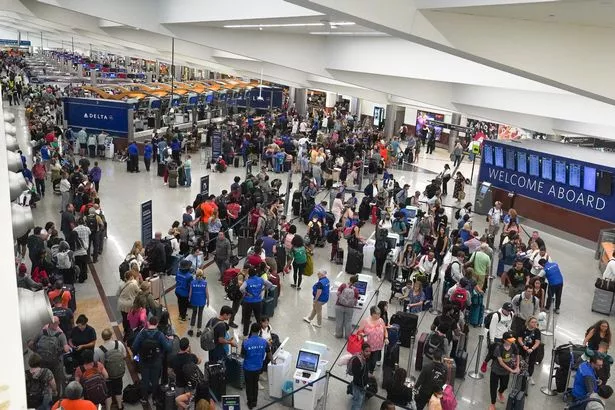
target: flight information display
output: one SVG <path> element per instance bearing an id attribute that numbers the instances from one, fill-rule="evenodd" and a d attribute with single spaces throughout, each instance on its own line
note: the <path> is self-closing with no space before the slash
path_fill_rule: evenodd
<path id="1" fill-rule="evenodd" d="M 564 184 L 566 183 L 566 164 L 565 162 L 560 160 L 556 160 L 555 163 L 555 181 L 559 183 Z"/>
<path id="2" fill-rule="evenodd" d="M 584 165 L 584 170 L 583 187 L 584 189 L 589 191 L 594 192 L 596 191 L 596 177 L 597 175 L 596 168 L 585 166 Z M 572 168 L 571 171 L 572 173 Z"/>
<path id="3" fill-rule="evenodd" d="M 576 187 L 581 187 L 581 166 L 577 164 L 570 164 L 569 173 L 569 185 Z"/>
<path id="4" fill-rule="evenodd" d="M 526 152 L 520 151 L 518 152 L 517 153 L 517 171 L 521 173 L 527 173 L 527 156 Z"/>
<path id="5" fill-rule="evenodd" d="M 553 178 L 552 174 L 553 170 L 553 162 L 551 158 L 543 157 L 542 158 L 542 178 L 549 180 L 552 180 Z"/>
<path id="6" fill-rule="evenodd" d="M 506 168 L 514 171 L 515 169 L 515 151 L 511 149 L 506 149 Z"/>
<path id="7" fill-rule="evenodd" d="M 503 147 L 497 147 L 496 145 L 495 150 L 495 165 L 499 167 L 504 167 L 504 151 Z"/>
<path id="8" fill-rule="evenodd" d="M 539 176 L 540 164 L 539 156 L 534 154 L 530 154 L 529 157 L 529 173 L 530 175 L 538 177 Z"/>
<path id="9" fill-rule="evenodd" d="M 489 165 L 493 165 L 493 148 L 492 146 L 488 144 L 484 146 L 483 151 L 483 156 L 485 163 Z"/>

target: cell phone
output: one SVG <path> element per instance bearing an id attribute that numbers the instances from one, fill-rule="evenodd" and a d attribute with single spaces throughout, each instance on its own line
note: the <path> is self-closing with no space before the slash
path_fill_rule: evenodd
<path id="1" fill-rule="evenodd" d="M 139 361 L 139 355 L 135 355 L 133 358 L 134 361 L 138 363 Z"/>

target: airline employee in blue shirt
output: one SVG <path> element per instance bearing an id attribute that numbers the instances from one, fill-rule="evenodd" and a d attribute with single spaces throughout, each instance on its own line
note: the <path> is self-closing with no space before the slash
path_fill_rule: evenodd
<path id="1" fill-rule="evenodd" d="M 330 282 L 327 276 L 327 271 L 322 269 L 317 272 L 318 280 L 313 286 L 312 292 L 313 296 L 313 307 L 309 316 L 302 319 L 318 328 L 322 327 L 322 306 L 326 304 L 329 300 Z M 318 319 L 316 324 L 311 323 L 315 316 Z"/>
<path id="2" fill-rule="evenodd" d="M 207 284 L 203 270 L 197 268 L 195 279 L 191 281 L 190 285 L 189 302 L 192 307 L 191 327 L 187 334 L 192 337 L 194 333 L 193 331 L 197 317 L 198 315 L 197 332 L 197 337 L 201 337 L 201 331 L 203 311 L 205 306 L 209 306 L 209 297 Z"/>
<path id="3" fill-rule="evenodd" d="M 563 276 L 557 263 L 548 261 L 545 259 L 540 259 L 538 263 L 543 267 L 544 272 L 544 276 L 548 282 L 548 295 L 545 307 L 549 311 L 553 297 L 555 296 L 555 308 L 554 313 L 559 314 L 562 293 L 563 289 Z"/>
<path id="4" fill-rule="evenodd" d="M 260 323 L 253 323 L 250 327 L 250 337 L 244 340 L 242 347 L 244 358 L 244 362 L 243 366 L 244 370 L 246 388 L 246 392 L 248 408 L 252 409 L 257 406 L 258 390 L 258 381 L 266 357 L 271 361 L 271 353 L 268 342 L 263 338 L 259 336 L 260 327 Z"/>
<path id="5" fill-rule="evenodd" d="M 583 362 L 579 367 L 575 376 L 572 392 L 572 395 L 575 400 L 583 400 L 589 397 L 589 395 L 597 391 L 600 382 L 595 372 L 603 367 L 603 359 L 597 356 L 592 356 L 588 362 Z"/>
<path id="6" fill-rule="evenodd" d="M 262 309 L 263 291 L 272 287 L 272 283 L 267 280 L 262 279 L 257 273 L 256 269 L 250 265 L 248 272 L 249 276 L 247 280 L 244 281 L 240 288 L 241 291 L 244 295 L 242 307 L 243 336 L 247 337 L 250 324 L 250 318 L 253 312 L 257 324 L 260 323 L 260 318 Z"/>
<path id="7" fill-rule="evenodd" d="M 175 277 L 176 281 L 176 285 L 175 292 L 178 300 L 179 318 L 180 321 L 187 321 L 187 311 L 189 304 L 189 299 L 190 293 L 191 283 L 193 279 L 191 268 L 185 269 L 180 268 L 176 273 Z"/>

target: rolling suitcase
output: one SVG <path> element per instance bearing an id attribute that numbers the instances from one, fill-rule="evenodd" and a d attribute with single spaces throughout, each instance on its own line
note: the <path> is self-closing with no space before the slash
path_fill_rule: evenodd
<path id="1" fill-rule="evenodd" d="M 240 158 L 239 156 L 235 156 L 233 159 L 233 163 L 235 168 L 238 168 L 240 163 Z"/>
<path id="2" fill-rule="evenodd" d="M 398 311 L 391 317 L 390 322 L 391 325 L 399 325 L 399 341 L 402 347 L 410 347 L 412 339 L 416 332 L 418 323 L 418 317 L 416 314 Z"/>
<path id="3" fill-rule="evenodd" d="M 468 358 L 468 353 L 464 351 L 460 352 L 458 352 L 455 357 L 456 372 L 455 375 L 456 378 L 464 379 L 466 374 Z"/>
<path id="4" fill-rule="evenodd" d="M 243 367 L 244 363 L 244 359 L 236 352 L 231 354 L 225 359 L 226 375 L 228 384 L 237 389 L 243 389 L 245 386 L 245 376 Z"/>
<path id="5" fill-rule="evenodd" d="M 375 246 L 373 245 L 366 244 L 363 248 L 363 268 L 367 269 L 371 269 L 373 264 L 374 264 L 374 256 Z"/>
<path id="6" fill-rule="evenodd" d="M 416 371 L 420 371 L 422 370 L 423 358 L 423 354 L 425 343 L 427 339 L 429 333 L 423 332 L 420 336 L 417 342 L 417 345 L 415 361 L 415 369 Z"/>
<path id="7" fill-rule="evenodd" d="M 300 211 L 302 199 L 302 193 L 298 191 L 293 193 L 292 202 L 293 216 L 296 216 L 295 217 L 300 215 Z"/>
<path id="8" fill-rule="evenodd" d="M 146 280 L 149 281 L 151 285 L 151 294 L 153 295 L 154 299 L 159 299 L 163 296 L 162 293 L 162 285 L 161 280 L 159 276 L 155 275 L 155 276 L 150 277 Z"/>
<path id="9" fill-rule="evenodd" d="M 239 236 L 238 239 L 237 249 L 237 253 L 240 258 L 243 257 L 247 256 L 248 249 L 254 244 L 254 238 L 249 236 Z"/>
<path id="10" fill-rule="evenodd" d="M 159 162 L 158 164 L 157 171 L 157 175 L 161 177 L 165 176 L 164 175 L 165 170 L 166 166 L 164 163 Z"/>
<path id="11" fill-rule="evenodd" d="M 68 304 L 68 307 L 74 312 L 76 312 L 77 307 L 76 300 L 76 294 L 74 285 L 70 284 L 65 284 L 62 288 L 71 293 L 71 298 Z"/>
<path id="12" fill-rule="evenodd" d="M 278 303 L 278 297 L 279 295 L 278 290 L 278 286 L 274 284 L 271 288 L 266 291 L 266 297 L 269 298 L 273 298 L 274 302 L 274 309 L 277 307 Z M 270 276 L 269 281 L 273 283 L 275 281 L 279 284 L 279 276 L 276 280 L 272 280 L 271 275 L 268 276 Z"/>
<path id="13" fill-rule="evenodd" d="M 513 387 L 509 394 L 508 399 L 506 405 L 506 410 L 522 410 L 524 409 L 527 386 L 527 376 L 525 373 L 521 373 L 513 377 Z"/>
<path id="14" fill-rule="evenodd" d="M 399 344 L 390 344 L 386 345 L 384 349 L 383 366 L 393 367 L 399 363 Z"/>
<path id="15" fill-rule="evenodd" d="M 168 173 L 168 187 L 171 188 L 175 188 L 177 187 L 178 171 L 176 170 L 169 170 Z"/>
<path id="16" fill-rule="evenodd" d="M 217 401 L 221 401 L 221 397 L 226 394 L 226 385 L 227 383 L 225 366 L 221 363 L 213 363 L 209 362 L 205 364 L 205 368 L 207 375 L 210 389 L 214 396 Z"/>
<path id="17" fill-rule="evenodd" d="M 178 171 L 178 182 L 179 186 L 185 186 L 186 182 L 185 176 L 185 172 L 184 168 L 179 168 Z"/>
<path id="18" fill-rule="evenodd" d="M 393 382 L 393 375 L 395 370 L 395 366 L 390 366 L 387 364 L 383 364 L 382 369 L 382 388 L 385 390 L 389 389 L 392 386 Z"/>
<path id="19" fill-rule="evenodd" d="M 612 307 L 615 294 L 611 291 L 603 290 L 599 288 L 595 288 L 593 297 L 591 311 L 604 314 L 610 314 Z"/>
<path id="20" fill-rule="evenodd" d="M 277 272 L 281 272 L 286 265 L 286 261 L 287 257 L 286 254 L 286 250 L 282 243 L 278 243 L 276 246 L 276 255 L 275 255 L 277 267 Z"/>
<path id="21" fill-rule="evenodd" d="M 176 398 L 176 390 L 174 386 L 169 384 L 160 386 L 159 396 L 156 402 L 156 410 L 173 410 L 177 409 L 175 400 Z"/>
<path id="22" fill-rule="evenodd" d="M 360 252 L 352 248 L 348 248 L 348 257 L 346 263 L 345 272 L 349 274 L 356 274 L 361 273 L 363 266 L 363 254 Z"/>
<path id="23" fill-rule="evenodd" d="M 470 311 L 468 316 L 468 320 L 469 324 L 475 327 L 481 326 L 483 322 L 484 311 L 483 300 L 483 295 L 473 291 L 472 298 L 472 303 L 470 307 Z"/>
<path id="24" fill-rule="evenodd" d="M 344 250 L 340 248 L 338 248 L 338 249 L 335 256 L 335 261 L 334 261 L 336 264 L 343 265 L 344 255 Z"/>
<path id="25" fill-rule="evenodd" d="M 387 330 L 388 337 L 389 341 L 389 345 L 396 345 L 399 343 L 400 329 L 400 325 L 398 324 L 390 324 L 390 326 Z"/>
<path id="26" fill-rule="evenodd" d="M 456 372 L 457 374 L 456 363 L 453 361 L 449 361 L 446 365 L 447 371 L 446 384 L 450 385 L 454 388 L 455 384 Z"/>
<path id="27" fill-rule="evenodd" d="M 270 318 L 274 316 L 275 306 L 275 301 L 273 297 L 268 297 L 263 300 L 262 315 Z"/>

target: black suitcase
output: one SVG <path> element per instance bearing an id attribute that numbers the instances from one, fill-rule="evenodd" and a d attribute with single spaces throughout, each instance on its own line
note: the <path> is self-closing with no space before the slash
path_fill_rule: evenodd
<path id="1" fill-rule="evenodd" d="M 344 251 L 342 248 L 338 248 L 338 249 L 335 256 L 335 263 L 341 265 L 343 265 L 344 255 Z"/>
<path id="2" fill-rule="evenodd" d="M 352 248 L 348 248 L 348 255 L 346 263 L 345 272 L 349 274 L 358 274 L 362 272 L 363 264 L 363 254 L 360 252 Z"/>
<path id="3" fill-rule="evenodd" d="M 235 168 L 238 168 L 239 166 L 240 161 L 240 157 L 239 156 L 235 156 L 233 159 L 233 163 Z"/>
<path id="4" fill-rule="evenodd" d="M 384 364 L 383 363 L 382 370 L 382 389 L 387 390 L 392 386 L 393 382 L 393 377 L 395 369 L 395 367 Z"/>
<path id="5" fill-rule="evenodd" d="M 156 401 L 155 405 L 157 410 L 173 410 L 177 409 L 175 401 L 176 397 L 176 390 L 174 386 L 170 385 L 161 385 L 160 387 L 159 396 Z"/>
<path id="6" fill-rule="evenodd" d="M 177 182 L 179 186 L 184 186 L 186 183 L 185 175 L 185 171 L 184 168 L 179 168 L 178 171 L 178 180 Z"/>
<path id="7" fill-rule="evenodd" d="M 422 370 L 423 358 L 423 353 L 426 340 L 428 336 L 428 333 L 424 332 L 423 332 L 418 339 L 417 344 L 416 354 L 415 361 L 415 369 L 416 371 L 420 371 Z"/>
<path id="8" fill-rule="evenodd" d="M 302 193 L 298 191 L 297 191 L 293 193 L 292 202 L 293 216 L 300 216 L 301 205 L 302 199 Z"/>
<path id="9" fill-rule="evenodd" d="M 270 317 L 270 318 L 274 316 L 275 306 L 275 299 L 272 297 L 268 297 L 263 300 L 262 315 L 265 316 Z"/>
<path id="10" fill-rule="evenodd" d="M 157 175 L 161 177 L 165 175 L 164 174 L 166 166 L 164 163 L 160 162 L 159 161 L 157 171 Z"/>
<path id="11" fill-rule="evenodd" d="M 245 386 L 245 377 L 243 365 L 244 365 L 244 359 L 236 353 L 231 353 L 225 360 L 226 373 L 227 377 L 227 382 L 233 387 L 242 390 Z"/>
<path id="12" fill-rule="evenodd" d="M 239 236 L 238 239 L 237 249 L 237 253 L 240 258 L 243 257 L 247 256 L 248 249 L 254 244 L 254 238 L 249 236 Z"/>
<path id="13" fill-rule="evenodd" d="M 522 373 L 514 376 L 512 382 L 513 387 L 509 394 L 506 405 L 506 410 L 523 410 L 524 408 L 527 389 L 528 381 L 527 373 Z"/>
<path id="14" fill-rule="evenodd" d="M 206 369 L 210 389 L 213 394 L 218 402 L 221 401 L 221 397 L 226 394 L 226 369 L 222 363 L 211 363 L 209 362 L 205 364 L 205 371 Z"/>
<path id="15" fill-rule="evenodd" d="M 388 344 L 384 349 L 383 366 L 393 367 L 399 363 L 399 345 L 397 344 L 392 345 Z"/>
<path id="16" fill-rule="evenodd" d="M 457 378 L 464 379 L 466 374 L 467 365 L 468 359 L 468 353 L 464 351 L 460 352 L 459 351 L 455 357 L 456 371 L 455 377 Z"/>
<path id="17" fill-rule="evenodd" d="M 398 311 L 392 316 L 390 320 L 390 324 L 395 324 L 399 325 L 400 329 L 399 337 L 401 346 L 406 347 L 410 347 L 412 338 L 415 334 L 417 329 L 418 323 L 418 317 L 416 314 Z"/>
<path id="18" fill-rule="evenodd" d="M 276 245 L 276 255 L 277 273 L 281 272 L 286 265 L 286 250 L 281 242 Z"/>

